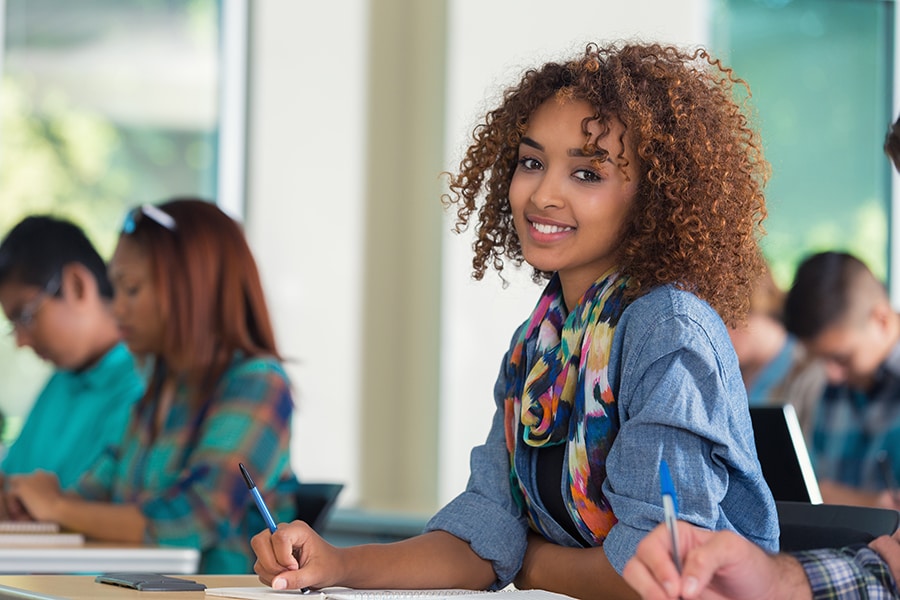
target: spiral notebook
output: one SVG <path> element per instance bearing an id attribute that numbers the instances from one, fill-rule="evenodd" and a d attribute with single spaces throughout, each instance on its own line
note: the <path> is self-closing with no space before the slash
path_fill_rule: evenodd
<path id="1" fill-rule="evenodd" d="M 253 587 L 209 588 L 204 591 L 209 596 L 253 600 L 260 600 L 294 598 L 307 598 L 311 600 L 440 600 L 446 598 L 454 600 L 573 600 L 570 596 L 541 590 L 503 590 L 495 592 L 479 590 L 452 589 L 404 590 L 375 590 L 340 588 L 326 588 L 305 594 L 299 590 L 274 590 L 268 587 Z"/>

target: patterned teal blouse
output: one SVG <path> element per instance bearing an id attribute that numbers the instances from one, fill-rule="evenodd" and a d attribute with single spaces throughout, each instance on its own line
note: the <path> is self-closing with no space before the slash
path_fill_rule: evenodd
<path id="1" fill-rule="evenodd" d="M 293 403 L 287 376 L 278 361 L 269 357 L 247 358 L 236 356 L 220 381 L 205 411 L 192 417 L 189 408 L 189 390 L 181 384 L 176 391 L 174 402 L 162 430 L 152 442 L 153 402 L 139 404 L 120 448 L 107 450 L 72 490 L 86 500 L 136 504 L 147 519 L 146 543 L 194 547 L 201 551 L 200 573 L 251 573 L 253 561 L 248 538 L 265 528 L 237 465 L 243 461 L 277 521 L 293 520 L 293 489 L 297 486 L 289 461 L 290 425 Z"/>

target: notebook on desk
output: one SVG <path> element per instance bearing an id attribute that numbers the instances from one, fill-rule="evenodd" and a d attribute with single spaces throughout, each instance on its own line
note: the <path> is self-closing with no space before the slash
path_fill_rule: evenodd
<path id="1" fill-rule="evenodd" d="M 54 522 L 36 521 L 17 521 L 5 520 L 0 522 L 0 534 L 15 533 L 56 533 L 60 532 L 60 528 L 58 524 Z"/>
<path id="2" fill-rule="evenodd" d="M 776 501 L 805 502 L 815 504 L 822 504 L 822 498 L 796 412 L 792 405 L 772 406 L 749 407 L 758 457 L 762 468 L 763 475 Z"/>
<path id="3" fill-rule="evenodd" d="M 20 521 L 0 521 L 0 546 L 4 547 L 17 546 L 71 546 L 84 545 L 85 537 L 80 533 L 61 531 L 58 524 L 50 522 Z"/>

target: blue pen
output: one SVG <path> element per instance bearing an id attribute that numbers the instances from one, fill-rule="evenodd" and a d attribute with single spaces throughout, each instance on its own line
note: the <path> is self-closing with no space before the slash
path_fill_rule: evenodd
<path id="1" fill-rule="evenodd" d="M 270 512 L 256 486 L 248 472 L 242 463 L 239 463 L 239 467 L 244 478 L 257 506 L 271 533 L 276 532 L 277 526 Z M 310 593 L 310 588 L 305 587 L 301 589 L 301 593 L 306 594 Z"/>
<path id="2" fill-rule="evenodd" d="M 242 463 L 239 463 L 239 467 L 244 478 L 258 508 L 270 532 L 274 533 L 276 531 L 277 527 L 271 514 L 262 497 L 248 472 Z"/>
<path id="3" fill-rule="evenodd" d="M 663 458 L 659 464 L 660 483 L 665 523 L 671 537 L 672 547 L 672 558 L 678 572 L 681 573 L 682 568 L 679 553 L 678 537 L 676 524 L 677 512 L 677 498 L 667 463 Z"/>

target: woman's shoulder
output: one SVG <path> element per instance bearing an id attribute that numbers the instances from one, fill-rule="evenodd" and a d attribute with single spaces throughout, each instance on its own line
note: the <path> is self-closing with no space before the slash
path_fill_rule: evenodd
<path id="1" fill-rule="evenodd" d="M 648 350 L 651 358 L 682 350 L 716 349 L 716 353 L 732 347 L 727 329 L 723 321 L 712 307 L 694 294 L 672 285 L 663 285 L 655 288 L 634 300 L 623 312 L 616 329 L 614 343 L 619 349 Z"/>
<path id="2" fill-rule="evenodd" d="M 658 322 L 663 319 L 680 317 L 703 323 L 721 323 L 722 321 L 718 314 L 709 304 L 691 292 L 679 288 L 672 284 L 668 284 L 656 287 L 632 301 L 622 314 L 622 319 L 634 321 L 636 320 L 654 322 Z"/>
<path id="3" fill-rule="evenodd" d="M 274 399 L 279 399 L 278 404 L 283 400 L 290 404 L 292 396 L 292 386 L 280 360 L 276 357 L 263 355 L 257 356 L 248 356 L 237 352 L 221 378 L 217 389 L 220 398 L 241 404 L 267 404 Z"/>
<path id="4" fill-rule="evenodd" d="M 230 364 L 224 375 L 225 379 L 262 378 L 269 378 L 273 377 L 288 380 L 283 364 L 278 358 L 270 355 L 263 355 L 249 356 L 243 353 L 239 352 L 234 355 Z"/>

